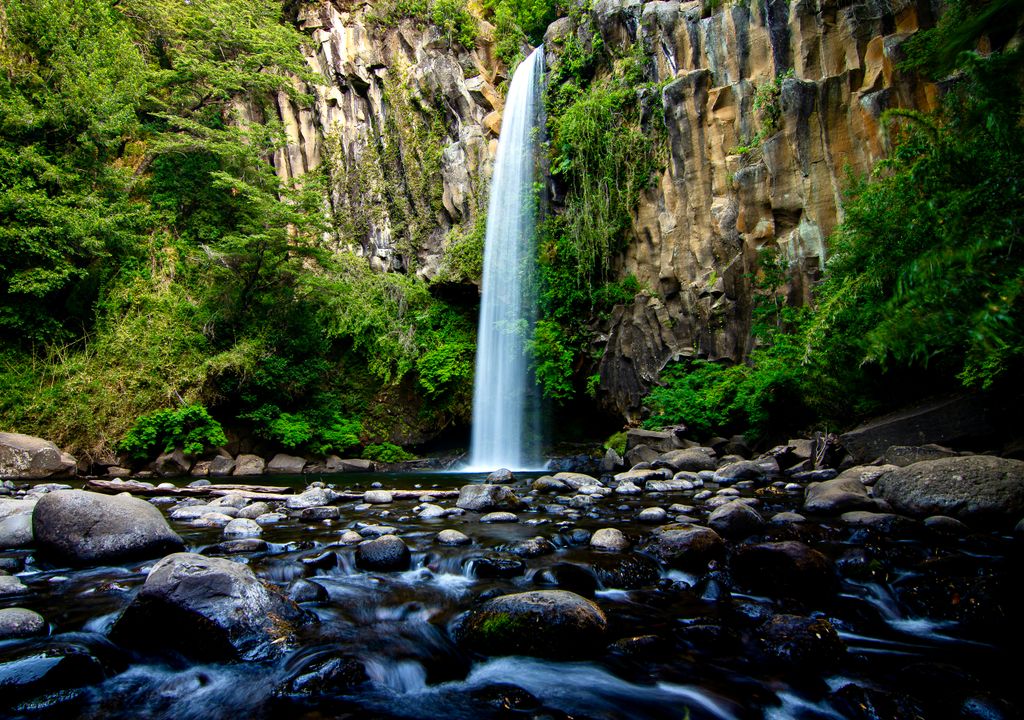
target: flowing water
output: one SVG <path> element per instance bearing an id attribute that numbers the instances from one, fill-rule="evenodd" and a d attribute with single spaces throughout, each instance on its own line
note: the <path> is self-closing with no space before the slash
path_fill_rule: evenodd
<path id="1" fill-rule="evenodd" d="M 26 550 L 1 553 L 3 563 L 29 587 L 29 595 L 0 599 L 0 607 L 25 606 L 42 614 L 52 626 L 49 637 L 0 642 L 0 718 L 112 720 L 144 717 L 195 720 L 372 718 L 666 720 L 816 720 L 826 718 L 1013 718 L 1022 706 L 1017 674 L 1020 632 L 1013 605 L 992 604 L 991 597 L 1019 597 L 1019 550 L 1011 538 L 982 534 L 947 539 L 916 531 L 888 538 L 847 526 L 835 518 L 766 529 L 758 539 L 801 539 L 835 560 L 842 581 L 837 593 L 809 602 L 745 595 L 728 582 L 728 564 L 698 575 L 668 570 L 638 552 L 602 553 L 587 546 L 587 531 L 618 526 L 639 546 L 654 528 L 635 521 L 639 508 L 680 503 L 700 510 L 694 491 L 612 498 L 577 509 L 555 496 L 528 494 L 528 474 L 512 487 L 531 501 L 515 523 L 487 524 L 472 512 L 435 519 L 418 518 L 413 500 L 370 506 L 343 502 L 338 521 L 307 522 L 291 517 L 264 529 L 265 549 L 228 556 L 249 566 L 261 577 L 285 589 L 299 579 L 321 585 L 326 595 L 301 606 L 318 617 L 278 660 L 208 663 L 155 646 L 126 649 L 108 639 L 109 629 L 137 591 L 154 561 L 78 570 L 37 564 Z M 485 657 L 467 653 L 452 640 L 452 626 L 467 609 L 494 595 L 558 586 L 591 596 L 609 618 L 607 648 L 572 662 L 526 657 Z M 846 651 L 834 665 L 790 667 L 765 655 L 760 623 L 780 613 L 828 618 L 845 642 Z M 413 551 L 410 570 L 370 573 L 354 567 L 354 548 L 338 542 L 342 531 L 367 524 L 392 525 Z M 332 658 L 359 660 L 368 680 L 352 688 L 327 688 L 306 696 L 285 688 Z M 434 474 L 324 478 L 343 489 L 379 481 L 386 487 L 457 488 L 483 474 Z M 511 572 L 487 572 L 489 556 L 508 558 L 514 543 L 540 535 L 554 543 L 551 554 L 525 558 Z M 220 555 L 221 530 L 171 521 L 192 551 Z M 765 515 L 800 507 L 800 494 L 760 494 L 745 490 Z M 438 546 L 433 537 L 443 528 L 460 529 L 474 540 L 465 547 Z M 899 705 L 907 695 L 938 703 L 919 716 Z M 167 511 L 174 501 L 154 501 Z"/>
<path id="2" fill-rule="evenodd" d="M 489 470 L 501 467 L 516 469 L 539 467 L 539 417 L 535 384 L 530 376 L 526 347 L 536 315 L 532 275 L 534 261 L 536 210 L 534 183 L 535 150 L 540 126 L 544 56 L 542 47 L 537 49 L 516 69 L 506 101 L 489 200 L 475 376 L 470 467 Z"/>

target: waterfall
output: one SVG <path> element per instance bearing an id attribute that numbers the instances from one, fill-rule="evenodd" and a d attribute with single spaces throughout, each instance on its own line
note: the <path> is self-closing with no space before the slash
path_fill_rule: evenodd
<path id="1" fill-rule="evenodd" d="M 541 88 L 544 64 L 543 47 L 538 48 L 516 68 L 507 96 L 489 197 L 475 375 L 470 469 L 493 470 L 498 468 L 525 469 L 540 466 L 538 394 L 528 366 L 525 347 L 534 326 L 536 307 L 534 283 L 536 202 L 533 185 L 535 150 L 541 115 Z"/>

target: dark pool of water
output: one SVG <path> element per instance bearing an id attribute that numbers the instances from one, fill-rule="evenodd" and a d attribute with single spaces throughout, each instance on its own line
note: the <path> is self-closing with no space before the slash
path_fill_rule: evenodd
<path id="1" fill-rule="evenodd" d="M 481 524 L 476 513 L 434 520 L 418 519 L 411 500 L 356 511 L 354 502 L 343 503 L 341 521 L 309 523 L 288 520 L 264 529 L 268 551 L 233 558 L 249 564 L 259 576 L 284 587 L 297 578 L 309 578 L 326 588 L 330 600 L 304 605 L 320 619 L 282 659 L 267 663 L 199 663 L 155 649 L 131 652 L 110 642 L 105 635 L 144 580 L 152 562 L 76 570 L 37 566 L 31 558 L 20 576 L 32 593 L 1 604 L 35 609 L 52 624 L 49 638 L 0 643 L 0 709 L 0 716 L 16 718 L 467 718 L 770 718 L 1018 718 L 1023 690 L 1019 681 L 1019 549 L 1010 538 L 991 533 L 949 539 L 914 531 L 889 538 L 827 518 L 798 527 L 774 528 L 746 541 L 799 538 L 836 560 L 842 580 L 837 594 L 809 602 L 746 595 L 728 581 L 728 564 L 702 576 L 667 570 L 641 588 L 601 587 L 594 598 L 609 618 L 609 648 L 586 661 L 563 662 L 523 657 L 469 656 L 452 642 L 450 627 L 456 618 L 483 597 L 546 586 L 546 569 L 563 562 L 586 568 L 609 557 L 578 544 L 573 530 L 618 527 L 639 542 L 652 530 L 633 519 L 641 507 L 694 504 L 693 516 L 705 514 L 689 492 L 657 496 L 609 497 L 571 518 L 540 509 L 552 500 L 538 497 L 516 524 Z M 835 626 L 848 649 L 837 665 L 823 668 L 779 665 L 759 652 L 758 622 L 778 612 L 825 617 Z M 360 522 L 393 525 L 413 551 L 412 570 L 396 573 L 367 573 L 355 569 L 352 548 L 337 545 L 340 533 Z M 330 656 L 360 658 L 371 680 L 350 693 L 301 698 L 278 692 L 305 667 Z M 473 559 L 507 544 L 541 535 L 556 544 L 555 554 L 527 560 L 525 574 L 504 580 L 475 577 Z M 323 478 L 338 489 L 365 489 L 375 481 L 389 488 L 455 488 L 482 475 L 406 474 Z M 65 691 L 28 698 L 2 694 L 69 656 Z M 221 531 L 171 522 L 194 552 L 221 542 Z M 782 510 L 799 509 L 801 494 L 761 493 L 759 511 L 766 517 Z M 469 547 L 439 547 L 432 539 L 443 528 L 457 528 L 474 539 Z M 314 566 L 302 562 L 332 549 L 337 558 Z M 274 478 L 274 484 L 306 485 L 308 477 Z M 644 646 L 614 640 L 654 635 Z M 521 477 L 516 491 L 525 496 L 528 476 Z"/>

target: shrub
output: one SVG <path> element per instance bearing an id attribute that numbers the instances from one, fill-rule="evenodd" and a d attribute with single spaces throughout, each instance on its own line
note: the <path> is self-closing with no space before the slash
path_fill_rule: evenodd
<path id="1" fill-rule="evenodd" d="M 226 444 L 227 439 L 220 424 L 209 415 L 205 407 L 198 405 L 188 405 L 177 409 L 167 409 L 140 416 L 119 444 L 119 449 L 135 460 L 144 460 L 159 452 L 169 452 L 179 447 L 188 455 L 197 455 L 210 448 Z"/>
<path id="2" fill-rule="evenodd" d="M 385 441 L 384 443 L 374 444 L 365 447 L 362 453 L 363 458 L 379 462 L 388 463 L 393 463 L 402 462 L 415 459 L 415 456 L 407 452 L 399 446 Z"/>

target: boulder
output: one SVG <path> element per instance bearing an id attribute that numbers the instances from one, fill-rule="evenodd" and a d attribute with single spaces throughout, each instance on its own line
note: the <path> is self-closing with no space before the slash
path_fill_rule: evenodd
<path id="1" fill-rule="evenodd" d="M 724 556 L 725 544 L 721 537 L 712 529 L 696 525 L 674 524 L 656 529 L 653 536 L 644 546 L 644 550 L 667 566 L 684 570 L 701 571 L 706 570 L 709 562 L 720 559 Z"/>
<path id="2" fill-rule="evenodd" d="M 5 640 L 25 638 L 46 634 L 48 626 L 44 618 L 34 611 L 21 608 L 6 608 L 0 610 L 0 641 Z"/>
<path id="3" fill-rule="evenodd" d="M 834 563 L 826 556 L 803 543 L 795 541 L 781 541 L 742 546 L 736 549 L 731 565 L 735 580 L 748 589 L 775 597 L 794 598 L 820 598 L 832 595 L 838 589 Z"/>
<path id="4" fill-rule="evenodd" d="M 505 511 L 495 511 L 483 515 L 479 520 L 482 523 L 515 523 L 519 521 L 518 515 Z"/>
<path id="5" fill-rule="evenodd" d="M 704 450 L 700 448 L 690 448 L 670 451 L 659 456 L 656 462 L 666 464 L 676 471 L 698 472 L 704 470 L 714 471 L 717 467 L 714 459 Z"/>
<path id="6" fill-rule="evenodd" d="M 236 516 L 238 518 L 256 519 L 260 516 L 271 512 L 271 507 L 267 502 L 258 501 L 239 509 Z"/>
<path id="7" fill-rule="evenodd" d="M 637 520 L 640 522 L 656 524 L 665 522 L 669 513 L 663 508 L 659 507 L 648 507 L 640 511 L 637 515 Z"/>
<path id="8" fill-rule="evenodd" d="M 510 484 L 515 482 L 515 477 L 511 471 L 505 468 L 501 468 L 489 474 L 485 480 L 486 483 L 495 484 Z"/>
<path id="9" fill-rule="evenodd" d="M 18 577 L 2 574 L 0 577 L 0 599 L 25 594 L 29 592 L 28 588 Z"/>
<path id="10" fill-rule="evenodd" d="M 675 434 L 671 431 L 655 431 L 640 429 L 628 429 L 627 434 L 626 447 L 627 453 L 637 447 L 643 445 L 649 447 L 657 453 L 664 453 L 679 448 Z"/>
<path id="11" fill-rule="evenodd" d="M 248 538 L 259 537 L 262 533 L 262 527 L 252 519 L 242 518 L 236 518 L 227 523 L 224 527 L 223 534 L 225 538 Z"/>
<path id="12" fill-rule="evenodd" d="M 456 642 L 471 650 L 488 655 L 527 655 L 557 658 L 586 657 L 603 645 L 608 620 L 598 605 L 577 594 L 563 590 L 540 590 L 501 596 L 488 600 L 468 613 L 455 630 Z"/>
<path id="13" fill-rule="evenodd" d="M 933 443 L 949 444 L 973 438 L 986 438 L 997 433 L 997 429 L 981 399 L 953 396 L 920 404 L 885 416 L 873 419 L 840 436 L 840 441 L 856 462 L 869 462 L 882 455 L 890 446 L 918 446 Z"/>
<path id="14" fill-rule="evenodd" d="M 714 472 L 714 481 L 721 483 L 731 483 L 743 480 L 761 481 L 767 478 L 770 469 L 764 462 L 741 460 L 724 465 Z"/>
<path id="15" fill-rule="evenodd" d="M 46 494 L 40 498 L 33 513 L 33 534 L 41 555 L 57 562 L 75 565 L 87 565 L 151 558 L 184 549 L 184 542 L 169 526 L 160 510 L 147 502 L 124 493 L 112 496 L 78 490 L 63 490 Z"/>
<path id="16" fill-rule="evenodd" d="M 601 555 L 594 558 L 592 562 L 593 569 L 600 583 L 604 588 L 613 589 L 636 589 L 656 584 L 661 578 L 661 572 L 657 563 L 647 556 L 634 553 L 625 553 L 612 555 Z"/>
<path id="17" fill-rule="evenodd" d="M 306 459 L 298 456 L 289 455 L 284 453 L 277 453 L 266 466 L 265 470 L 267 474 L 272 474 L 276 475 L 287 474 L 297 475 L 302 473 L 307 463 Z"/>
<path id="18" fill-rule="evenodd" d="M 363 502 L 371 504 L 389 504 L 393 502 L 394 496 L 390 491 L 384 490 L 369 490 L 364 493 Z"/>
<path id="19" fill-rule="evenodd" d="M 541 493 L 559 493 L 564 492 L 570 489 L 568 485 L 564 482 L 551 476 L 542 476 L 534 481 L 531 487 L 534 491 Z"/>
<path id="20" fill-rule="evenodd" d="M 77 463 L 73 457 L 63 452 L 53 443 L 44 439 L 18 433 L 0 432 L 0 478 L 25 479 L 34 479 L 71 476 L 77 474 Z"/>
<path id="21" fill-rule="evenodd" d="M 480 512 L 503 510 L 516 510 L 521 506 L 521 502 L 512 490 L 505 486 L 485 484 L 465 485 L 460 490 L 456 506 L 463 509 Z"/>
<path id="22" fill-rule="evenodd" d="M 875 485 L 875 495 L 885 500 L 895 511 L 919 517 L 934 515 L 948 515 L 969 524 L 990 524 L 1001 527 L 1011 527 L 1024 513 L 1024 461 L 1005 459 L 991 456 L 978 455 L 925 461 L 893 470 L 880 478 Z"/>
<path id="23" fill-rule="evenodd" d="M 746 503 L 732 501 L 715 509 L 708 517 L 708 525 L 723 537 L 735 539 L 741 539 L 760 532 L 764 526 L 764 521 L 760 514 Z"/>
<path id="24" fill-rule="evenodd" d="M 527 567 L 522 559 L 509 553 L 493 552 L 485 555 L 471 558 L 467 562 L 472 577 L 485 579 L 500 578 L 510 578 L 523 575 Z"/>
<path id="25" fill-rule="evenodd" d="M 818 671 L 834 667 L 840 662 L 846 652 L 846 646 L 832 625 L 825 619 L 782 614 L 774 616 L 759 629 L 758 636 L 763 650 L 774 660 L 793 669 Z"/>
<path id="26" fill-rule="evenodd" d="M 164 453 L 158 456 L 154 462 L 152 468 L 160 477 L 177 477 L 188 474 L 192 467 L 192 463 L 185 455 L 183 450 L 176 447 L 173 451 Z"/>
<path id="27" fill-rule="evenodd" d="M 116 642 L 133 647 L 156 649 L 170 648 L 183 654 L 205 660 L 266 659 L 281 654 L 297 626 L 308 621 L 309 616 L 275 587 L 259 579 L 248 566 L 222 558 L 208 557 L 191 553 L 175 553 L 164 558 L 152 568 L 143 586 L 113 627 L 110 637 Z"/>
<path id="28" fill-rule="evenodd" d="M 337 498 L 337 494 L 332 490 L 325 488 L 311 488 L 298 495 L 288 498 L 285 504 L 288 509 L 295 510 L 301 510 L 307 508 L 326 506 L 331 504 Z"/>
<path id="29" fill-rule="evenodd" d="M 364 570 L 388 572 L 389 571 L 406 570 L 410 567 L 411 554 L 409 548 L 401 539 L 394 535 L 385 535 L 360 543 L 356 548 L 356 566 Z"/>
<path id="30" fill-rule="evenodd" d="M 434 541 L 439 544 L 453 546 L 470 544 L 472 540 L 462 532 L 452 529 L 445 529 L 438 533 Z"/>
<path id="31" fill-rule="evenodd" d="M 0 499 L 0 549 L 15 549 L 28 547 L 33 543 L 32 520 L 32 515 L 36 502 L 31 500 Z"/>
<path id="32" fill-rule="evenodd" d="M 804 510 L 810 513 L 835 514 L 857 510 L 871 510 L 876 508 L 875 502 L 868 496 L 866 486 L 854 477 L 838 478 L 808 485 L 805 491 Z"/>
<path id="33" fill-rule="evenodd" d="M 613 448 L 608 448 L 599 465 L 599 468 L 602 473 L 609 474 L 614 473 L 622 469 L 625 465 L 625 461 L 619 453 Z"/>
<path id="34" fill-rule="evenodd" d="M 880 466 L 870 465 L 861 465 L 848 468 L 841 473 L 836 479 L 839 480 L 854 479 L 866 486 L 873 486 L 881 476 L 893 470 L 898 466 L 885 464 Z"/>
<path id="35" fill-rule="evenodd" d="M 884 464 L 905 467 L 920 462 L 958 456 L 957 452 L 936 444 L 930 444 L 921 446 L 907 446 L 901 445 L 888 447 L 882 457 Z"/>
<path id="36" fill-rule="evenodd" d="M 239 454 L 235 460 L 235 466 L 232 473 L 235 476 L 248 476 L 263 475 L 265 468 L 265 461 L 261 457 L 250 454 Z"/>
<path id="37" fill-rule="evenodd" d="M 208 474 L 212 477 L 222 477 L 231 475 L 235 469 L 236 462 L 233 458 L 221 455 L 218 455 L 209 461 Z"/>
<path id="38" fill-rule="evenodd" d="M 614 528 L 603 528 L 594 532 L 590 539 L 590 546 L 597 549 L 602 550 L 618 552 L 628 549 L 630 544 L 628 539 L 622 531 Z"/>
<path id="39" fill-rule="evenodd" d="M 576 490 L 588 486 L 599 486 L 603 484 L 597 479 L 589 475 L 581 473 L 559 472 L 553 476 L 555 480 L 559 481 L 570 488 Z"/>
<path id="40" fill-rule="evenodd" d="M 522 558 L 534 558 L 555 553 L 555 546 L 548 540 L 540 535 L 532 538 L 516 541 L 507 545 L 502 548 L 503 551 Z"/>
<path id="41" fill-rule="evenodd" d="M 627 451 L 625 455 L 626 464 L 630 466 L 634 466 L 641 463 L 652 463 L 660 457 L 661 452 L 644 444 L 640 444 Z"/>
<path id="42" fill-rule="evenodd" d="M 344 459 L 331 455 L 326 458 L 325 465 L 325 471 L 329 473 L 364 472 L 374 472 L 376 467 L 373 461 L 364 459 Z"/>

